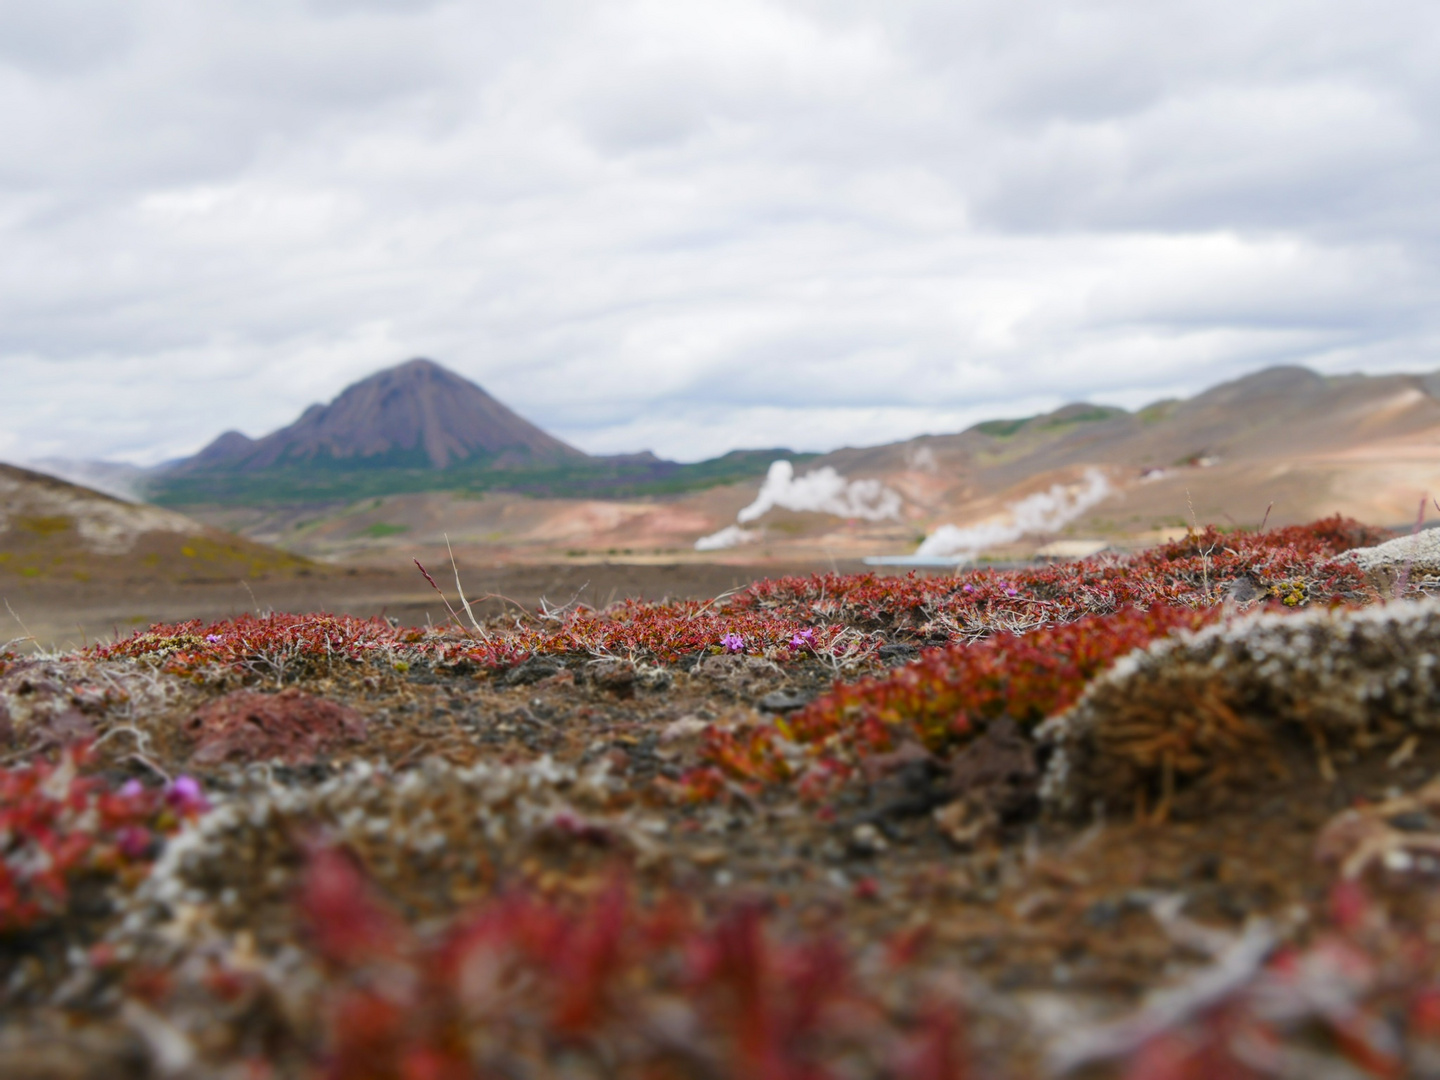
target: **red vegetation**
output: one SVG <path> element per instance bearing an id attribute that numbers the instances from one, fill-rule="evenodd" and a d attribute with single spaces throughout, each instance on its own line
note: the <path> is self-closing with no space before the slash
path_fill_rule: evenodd
<path id="1" fill-rule="evenodd" d="M 0 771 L 0 933 L 21 932 L 65 913 L 74 883 L 85 876 L 112 877 L 147 868 L 156 851 L 158 838 L 177 829 L 180 817 L 198 813 L 199 807 L 188 796 L 188 785 L 181 788 L 178 797 L 131 782 L 113 791 L 97 779 L 79 774 L 84 754 L 68 750 L 55 765 L 44 762 Z"/>
<path id="2" fill-rule="evenodd" d="M 434 941 L 420 941 L 374 898 L 351 859 L 332 848 L 313 852 L 300 899 L 313 942 L 333 973 L 329 982 L 324 1076 L 351 1080 L 410 1080 L 473 1077 L 507 1061 L 562 1051 L 578 1064 L 605 1065 L 608 1075 L 699 1075 L 766 1080 L 822 1080 L 848 1074 L 862 1061 L 874 1072 L 936 1080 L 960 1080 L 967 1075 L 957 1009 L 933 997 L 911 1011 L 877 999 L 858 984 L 846 954 L 829 939 L 782 945 L 770 938 L 759 909 L 743 905 L 707 924 L 680 901 L 645 908 L 634 903 L 626 880 L 617 877 L 588 899 L 565 905 L 524 891 L 501 896 L 456 921 Z"/>
<path id="3" fill-rule="evenodd" d="M 1217 617 L 1219 608 L 1199 610 L 1158 605 L 1148 610 L 1131 609 L 1016 635 L 1001 633 L 978 643 L 925 651 L 919 659 L 884 676 L 851 683 L 837 682 L 831 692 L 789 717 L 765 726 L 708 732 L 704 754 L 711 767 L 693 771 L 686 779 L 686 794 L 696 802 L 715 798 L 724 791 L 723 775 L 748 783 L 776 783 L 796 775 L 795 755 L 784 753 L 784 742 L 809 747 L 809 758 L 801 784 L 817 795 L 851 772 L 858 755 L 887 752 L 906 742 L 921 742 L 932 752 L 943 752 L 983 731 L 987 724 L 1005 715 L 1028 727 L 1065 709 L 1076 700 L 1086 684 L 1122 656 L 1178 629 L 1196 629 Z"/>
<path id="4" fill-rule="evenodd" d="M 1074 702 L 1087 683 L 1122 656 L 1178 629 L 1193 630 L 1215 619 L 1218 608 L 1196 610 L 1158 605 L 1147 610 L 1123 609 L 1115 613 L 1042 628 L 1023 635 L 998 634 L 982 642 L 926 651 L 918 660 L 877 679 L 841 684 L 779 726 L 795 741 L 816 743 L 842 731 L 855 732 L 860 742 L 874 749 L 890 749 L 897 740 L 917 739 L 936 752 L 974 734 L 1003 714 L 1028 727 L 1065 709 Z"/>
<path id="5" fill-rule="evenodd" d="M 204 704 L 186 725 L 187 732 L 197 743 L 190 760 L 198 765 L 211 765 L 237 757 L 245 762 L 278 759 L 290 764 L 306 763 L 344 743 L 363 740 L 367 728 L 363 717 L 353 709 L 291 687 L 274 694 L 238 690 Z"/>
<path id="6" fill-rule="evenodd" d="M 562 616 L 538 615 L 494 626 L 483 640 L 459 629 L 394 629 L 383 621 L 330 615 L 246 616 L 209 625 L 194 621 L 155 629 L 95 650 L 98 656 L 159 657 L 168 671 L 194 675 L 213 665 L 267 677 L 298 673 L 308 666 L 370 660 L 391 663 L 422 659 L 438 664 L 471 663 L 490 670 L 506 668 L 535 653 L 613 656 L 673 663 L 684 657 L 725 648 L 780 660 L 813 655 L 861 657 L 888 640 L 933 646 L 978 639 L 1000 631 L 1020 632 L 1137 606 L 1207 607 L 1225 597 L 1225 587 L 1243 578 L 1252 591 L 1295 605 L 1359 598 L 1367 593 L 1363 577 L 1355 565 L 1329 561 L 1347 549 L 1385 539 L 1381 532 L 1339 517 L 1264 533 L 1220 533 L 1212 528 L 1137 555 L 1000 572 L 984 569 L 951 576 L 816 575 L 762 581 L 724 600 L 652 603 L 630 600 L 599 610 L 582 606 Z"/>

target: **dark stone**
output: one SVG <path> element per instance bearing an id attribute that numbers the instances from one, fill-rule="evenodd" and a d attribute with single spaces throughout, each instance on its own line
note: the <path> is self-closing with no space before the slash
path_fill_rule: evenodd
<path id="1" fill-rule="evenodd" d="M 881 646 L 878 652 L 879 659 L 883 662 L 894 664 L 901 664 L 912 660 L 918 656 L 919 650 L 913 645 L 902 643 L 892 643 Z"/>
<path id="2" fill-rule="evenodd" d="M 1400 831 L 1413 832 L 1425 832 L 1436 831 L 1440 824 L 1434 817 L 1422 811 L 1407 811 L 1392 816 L 1387 819 L 1387 824 Z"/>
<path id="3" fill-rule="evenodd" d="M 777 690 L 766 694 L 758 701 L 758 706 L 761 710 L 776 713 L 786 713 L 797 710 L 809 704 L 815 698 L 812 693 L 796 690 Z"/>
<path id="4" fill-rule="evenodd" d="M 950 759 L 947 786 L 951 794 L 985 806 L 1008 818 L 1028 808 L 1036 798 L 1040 777 L 1032 742 L 1021 731 L 1012 718 L 1002 717 L 988 725 L 985 732 Z"/>
<path id="5" fill-rule="evenodd" d="M 565 671 L 565 665 L 552 657 L 544 656 L 532 656 L 506 673 L 502 680 L 503 684 L 508 687 L 529 685 Z"/>

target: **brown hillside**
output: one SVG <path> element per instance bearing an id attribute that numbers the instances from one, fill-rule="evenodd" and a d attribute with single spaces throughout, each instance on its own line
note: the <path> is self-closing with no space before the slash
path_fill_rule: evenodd
<path id="1" fill-rule="evenodd" d="M 70 581 L 103 583 L 198 582 L 310 572 L 308 560 L 217 530 L 171 511 L 128 502 L 39 473 L 8 465 L 0 465 L 0 585 Z"/>

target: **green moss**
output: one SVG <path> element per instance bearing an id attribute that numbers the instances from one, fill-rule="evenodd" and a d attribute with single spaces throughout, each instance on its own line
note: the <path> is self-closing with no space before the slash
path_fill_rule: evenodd
<path id="1" fill-rule="evenodd" d="M 377 522 L 360 531 L 357 535 L 376 539 L 402 534 L 409 531 L 409 526 L 382 522 Z"/>
<path id="2" fill-rule="evenodd" d="M 1036 417 L 1031 416 L 1017 419 L 1002 419 L 983 422 L 975 425 L 975 430 L 990 437 L 1001 438 L 1010 437 Z"/>
<path id="3" fill-rule="evenodd" d="M 16 522 L 19 528 L 43 537 L 48 537 L 70 530 L 74 524 L 73 519 L 67 516 L 56 515 L 48 516 L 17 517 Z"/>

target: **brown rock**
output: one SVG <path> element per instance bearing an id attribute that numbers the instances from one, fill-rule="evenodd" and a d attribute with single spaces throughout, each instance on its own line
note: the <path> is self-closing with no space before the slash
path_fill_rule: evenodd
<path id="1" fill-rule="evenodd" d="M 346 744 L 364 739 L 367 730 L 363 716 L 347 706 L 291 688 L 274 694 L 246 691 L 235 691 L 203 706 L 186 724 L 186 730 L 197 744 L 190 761 L 199 765 L 215 764 L 232 759 L 247 761 L 278 759 L 290 764 L 305 764 Z"/>
<path id="2" fill-rule="evenodd" d="M 1024 808 L 1036 795 L 1040 777 L 1032 744 L 1010 717 L 1001 717 L 989 725 L 982 735 L 955 755 L 949 765 L 948 790 L 956 796 L 985 804 L 1004 816 Z"/>

